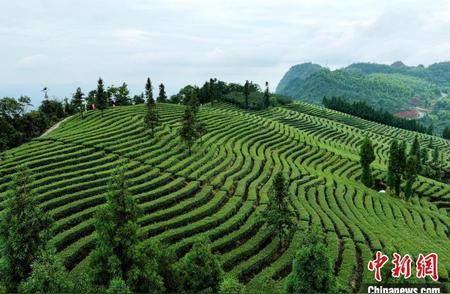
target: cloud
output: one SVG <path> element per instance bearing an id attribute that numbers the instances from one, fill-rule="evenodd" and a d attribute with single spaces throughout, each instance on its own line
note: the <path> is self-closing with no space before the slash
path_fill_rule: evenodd
<path id="1" fill-rule="evenodd" d="M 40 69 L 45 69 L 47 66 L 49 62 L 49 58 L 47 55 L 43 54 L 37 54 L 35 55 L 27 56 L 21 59 L 17 62 L 17 68 L 19 69 L 36 70 L 42 68 Z"/>
<path id="2" fill-rule="evenodd" d="M 2 17 L 0 21 L 0 61 L 3 69 L 0 73 L 0 89 L 5 85 L 18 84 L 16 96 L 28 84 L 46 84 L 59 91 L 54 95 L 69 96 L 78 85 L 93 88 L 99 75 L 108 83 L 119 83 L 126 81 L 140 91 L 147 75 L 157 83 L 164 82 L 170 95 L 187 83 L 201 84 L 212 76 L 235 82 L 251 80 L 263 84 L 267 79 L 273 88 L 285 72 L 292 64 L 310 61 L 335 68 L 359 61 L 382 62 L 390 63 L 400 59 L 408 64 L 429 64 L 437 61 L 450 60 L 450 40 L 444 37 L 450 30 L 450 3 L 445 0 L 428 1 L 400 0 L 386 1 L 366 0 L 362 1 L 304 0 L 231 0 L 227 1 L 213 0 L 136 0 L 132 1 L 106 0 L 93 1 L 85 0 L 31 0 L 24 4 L 19 1 L 8 1 L 2 4 Z M 53 85 L 67 85 L 67 91 Z"/>

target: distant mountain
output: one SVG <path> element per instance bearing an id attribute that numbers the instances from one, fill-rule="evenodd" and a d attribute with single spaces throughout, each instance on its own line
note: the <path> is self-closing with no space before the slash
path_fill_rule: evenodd
<path id="1" fill-rule="evenodd" d="M 355 63 L 341 69 L 330 70 L 317 64 L 306 63 L 293 66 L 283 77 L 276 88 L 277 93 L 320 105 L 323 97 L 339 96 L 350 101 L 364 101 L 371 106 L 384 109 L 394 113 L 408 112 L 419 107 L 434 111 L 422 119 L 428 123 L 434 123 L 441 129 L 443 125 L 450 124 L 450 113 L 442 115 L 442 103 L 446 109 L 448 101 L 445 97 L 450 93 L 450 62 L 435 63 L 427 67 L 422 65 L 414 66 L 408 66 L 399 60 L 390 65 L 371 63 Z"/>
<path id="2" fill-rule="evenodd" d="M 394 68 L 400 68 L 398 64 L 396 66 L 372 65 L 367 66 L 362 64 L 356 64 L 346 68 L 332 71 L 318 65 L 308 64 L 301 64 L 293 67 L 288 71 L 280 82 L 277 88 L 277 93 L 314 103 L 321 103 L 323 96 L 341 96 L 346 99 L 353 101 L 357 101 L 364 100 L 370 105 L 387 109 L 393 112 L 403 111 L 415 106 L 427 107 L 436 96 L 440 94 L 439 86 L 431 84 L 427 81 L 411 75 L 404 75 L 396 72 Z M 385 72 L 392 71 L 388 74 Z"/>
<path id="3" fill-rule="evenodd" d="M 439 86 L 450 87 L 450 62 L 435 63 L 427 67 L 422 66 L 424 65 L 412 66 L 406 66 L 402 61 L 398 61 L 390 65 L 379 64 L 373 63 L 355 63 L 345 68 L 345 70 L 358 73 L 365 74 L 379 73 L 390 74 L 401 74 L 416 77 L 433 83 Z"/>

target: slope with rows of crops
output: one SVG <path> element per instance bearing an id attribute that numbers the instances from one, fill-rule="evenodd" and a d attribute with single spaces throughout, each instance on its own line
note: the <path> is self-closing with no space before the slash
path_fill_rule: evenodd
<path id="1" fill-rule="evenodd" d="M 157 108 L 162 123 L 152 137 L 144 126 L 145 105 L 114 107 L 103 112 L 90 111 L 82 119 L 78 114 L 65 121 L 55 130 L 19 147 L 4 152 L 0 170 L 0 209 L 4 209 L 12 178 L 18 165 L 26 163 L 34 174 L 33 188 L 40 206 L 51 214 L 55 222 L 52 241 L 65 266 L 74 274 L 82 272 L 88 267 L 96 236 L 93 215 L 106 201 L 105 197 L 114 167 L 125 164 L 129 190 L 145 213 L 139 220 L 139 235 L 143 245 L 152 240 L 158 240 L 175 248 L 178 258 L 184 256 L 196 240 L 206 237 L 210 240 L 213 252 L 220 254 L 223 269 L 238 278 L 250 290 L 265 284 L 278 290 L 291 270 L 291 265 L 303 231 L 309 227 L 318 227 L 325 233 L 336 276 L 339 282 L 357 292 L 365 282 L 373 282 L 373 273 L 367 271 L 367 263 L 377 250 L 393 249 L 401 253 L 415 255 L 424 252 L 435 252 L 440 255 L 439 276 L 441 282 L 448 283 L 450 276 L 449 228 L 450 224 L 450 185 L 421 176 L 416 180 L 414 197 L 409 202 L 368 188 L 360 183 L 359 146 L 365 136 L 372 139 L 376 156 L 373 166 L 375 179 L 386 178 L 389 146 L 393 138 L 412 143 L 416 133 L 367 121 L 345 114 L 304 103 L 296 103 L 259 111 L 245 111 L 226 104 L 200 107 L 199 117 L 208 130 L 194 145 L 190 155 L 179 139 L 180 119 L 184 109 L 182 105 L 158 103 Z M 289 205 L 295 216 L 295 227 L 289 234 L 288 245 L 280 252 L 272 231 L 262 223 L 258 215 L 266 208 L 274 175 L 280 171 L 287 175 L 289 186 Z M 450 141 L 419 133 L 418 138 L 421 146 L 426 148 L 431 140 L 444 156 L 444 166 L 449 167 Z"/>

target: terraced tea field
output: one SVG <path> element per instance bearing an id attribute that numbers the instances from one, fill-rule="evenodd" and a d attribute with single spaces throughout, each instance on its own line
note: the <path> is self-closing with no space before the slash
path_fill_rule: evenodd
<path id="1" fill-rule="evenodd" d="M 367 263 L 376 250 L 393 249 L 416 256 L 420 253 L 439 253 L 439 280 L 447 284 L 450 277 L 450 185 L 422 177 L 415 183 L 416 194 L 410 203 L 366 188 L 359 181 L 360 171 L 358 152 L 361 140 L 367 135 L 373 140 L 377 159 L 373 165 L 377 179 L 385 176 L 389 144 L 394 137 L 412 143 L 415 133 L 386 126 L 308 104 L 296 103 L 282 108 L 274 108 L 259 112 L 246 112 L 228 105 L 202 106 L 199 115 L 209 130 L 194 146 L 191 157 L 178 139 L 179 123 L 184 106 L 171 104 L 157 104 L 162 123 L 153 139 L 143 126 L 144 105 L 119 107 L 106 110 L 103 117 L 96 111 L 88 112 L 84 119 L 77 116 L 64 122 L 55 130 L 22 146 L 5 152 L 0 169 L 0 210 L 4 207 L 12 176 L 18 164 L 27 163 L 35 175 L 33 186 L 41 206 L 51 214 L 55 221 L 53 242 L 66 266 L 75 274 L 86 269 L 95 238 L 93 215 L 96 209 L 105 203 L 105 195 L 113 168 L 126 163 L 129 188 L 146 214 L 139 220 L 143 245 L 151 239 L 157 239 L 174 247 L 181 258 L 198 238 L 209 237 L 214 251 L 220 255 L 224 270 L 235 275 L 250 289 L 267 283 L 272 287 L 279 288 L 291 269 L 291 264 L 303 230 L 310 226 L 318 226 L 325 232 L 336 275 L 339 281 L 357 292 L 363 283 L 373 281 L 373 273 L 366 271 Z M 280 170 L 289 176 L 290 206 L 296 214 L 298 229 L 291 232 L 288 248 L 280 254 L 273 233 L 260 223 L 256 215 L 266 207 L 273 176 Z M 445 155 L 445 164 L 450 167 L 450 142 L 433 136 L 433 141 Z M 430 135 L 419 134 L 422 147 L 428 146 Z"/>

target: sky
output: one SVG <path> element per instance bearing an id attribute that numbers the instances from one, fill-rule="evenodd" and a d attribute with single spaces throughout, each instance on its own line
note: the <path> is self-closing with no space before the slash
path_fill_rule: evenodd
<path id="1" fill-rule="evenodd" d="M 71 97 L 76 87 L 81 86 L 85 93 L 95 88 L 97 79 L 101 76 L 107 85 L 127 83 L 133 95 L 143 90 L 147 75 L 151 78 L 155 87 L 163 82 L 169 94 L 174 94 L 186 84 L 201 84 L 212 76 L 230 82 L 243 82 L 248 79 L 263 85 L 267 80 L 273 90 L 288 68 L 298 63 L 313 62 L 334 69 L 358 62 L 392 63 L 401 59 L 406 65 L 428 64 L 450 60 L 450 1 L 384 1 L 356 0 L 352 1 L 302 0 L 97 0 L 36 0 L 18 1 L 0 0 L 0 97 L 27 95 L 31 97 L 33 104 L 38 104 L 44 94 L 40 90 L 47 85 L 49 89 L 49 96 L 57 98 Z"/>

